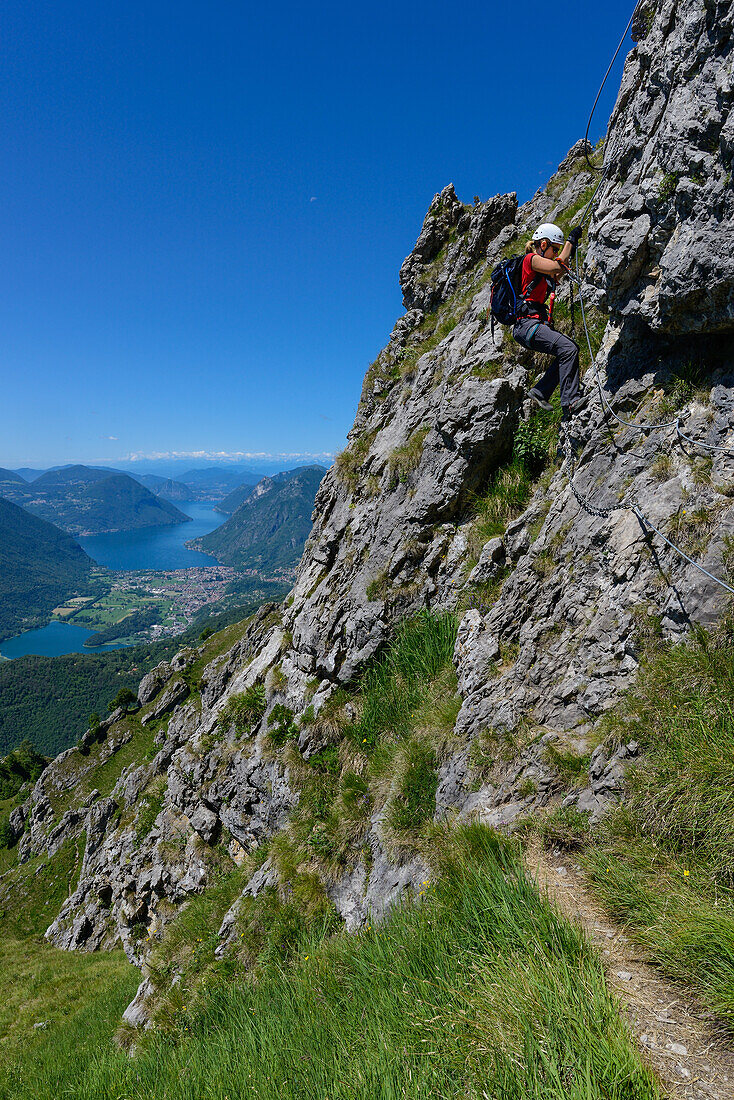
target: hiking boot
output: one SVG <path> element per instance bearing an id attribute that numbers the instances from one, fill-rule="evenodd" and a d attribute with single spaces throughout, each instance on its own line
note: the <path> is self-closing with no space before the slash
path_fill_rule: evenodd
<path id="1" fill-rule="evenodd" d="M 589 393 L 583 393 L 568 406 L 563 408 L 563 412 L 568 415 L 569 418 L 575 415 L 585 408 L 589 400 Z"/>
<path id="2" fill-rule="evenodd" d="M 529 394 L 530 399 L 540 408 L 546 411 L 553 411 L 553 407 L 551 403 L 546 400 L 538 389 L 534 387 L 535 388 L 530 389 Z"/>

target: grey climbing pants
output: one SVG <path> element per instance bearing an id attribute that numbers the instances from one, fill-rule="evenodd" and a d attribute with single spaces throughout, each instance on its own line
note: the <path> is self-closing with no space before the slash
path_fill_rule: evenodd
<path id="1" fill-rule="evenodd" d="M 527 349 L 553 355 L 555 359 L 534 386 L 546 400 L 549 400 L 560 380 L 560 390 L 561 404 L 566 409 L 580 394 L 579 347 L 573 340 L 542 323 L 538 323 L 537 319 L 520 318 L 513 328 L 513 338 Z"/>

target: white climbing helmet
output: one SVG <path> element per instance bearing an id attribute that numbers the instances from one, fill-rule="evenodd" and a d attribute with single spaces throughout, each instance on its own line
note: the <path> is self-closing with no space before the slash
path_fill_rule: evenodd
<path id="1" fill-rule="evenodd" d="M 556 225 L 552 223 L 543 223 L 538 228 L 533 236 L 533 242 L 538 242 L 544 238 L 552 244 L 562 247 L 564 243 L 564 235 L 561 229 Z"/>

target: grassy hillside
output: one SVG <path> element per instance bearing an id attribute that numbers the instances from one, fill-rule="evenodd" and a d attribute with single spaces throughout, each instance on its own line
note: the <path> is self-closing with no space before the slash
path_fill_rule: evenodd
<path id="1" fill-rule="evenodd" d="M 299 560 L 311 528 L 311 518 L 316 492 L 325 472 L 322 466 L 310 466 L 297 471 L 282 481 L 275 479 L 267 492 L 249 495 L 224 524 L 198 541 L 200 548 L 226 564 L 242 568 L 255 569 L 266 575 L 273 572 L 293 569 Z"/>
<path id="2" fill-rule="evenodd" d="M 73 1046 L 67 1029 L 56 1026 L 36 1037 L 30 1058 L 12 1060 L 5 1071 L 6 1095 L 39 1100 L 65 1093 L 79 1098 L 201 1100 L 246 1097 L 303 1100 L 404 1097 L 417 1098 L 489 1095 L 498 1100 L 590 1100 L 606 1098 L 653 1100 L 660 1094 L 649 1070 L 644 1068 L 606 984 L 601 964 L 582 934 L 557 914 L 524 873 L 515 852 L 486 829 L 475 827 L 436 838 L 439 857 L 420 904 L 397 909 L 383 927 L 354 936 L 329 934 L 329 920 L 280 919 L 258 955 L 256 983 L 236 974 L 223 975 L 191 1002 L 178 1004 L 165 1029 L 148 1038 L 133 1059 L 101 1036 L 107 1019 L 96 1025 L 96 1053 Z M 191 937 L 196 950 L 203 937 Z"/>
<path id="3" fill-rule="evenodd" d="M 734 952 L 732 762 L 734 752 L 734 645 L 726 629 L 675 647 L 653 644 L 635 689 L 598 731 L 601 740 L 638 739 L 644 750 L 625 805 L 592 830 L 583 815 L 560 808 L 530 820 L 513 841 L 476 825 L 455 830 L 432 823 L 438 763 L 450 749 L 456 699 L 451 657 L 456 626 L 450 616 L 423 615 L 404 624 L 382 658 L 369 667 L 357 688 L 317 720 L 331 732 L 329 745 L 303 762 L 296 747 L 297 731 L 285 708 L 273 713 L 269 736 L 272 750 L 286 760 L 301 798 L 287 830 L 236 868 L 219 845 L 219 872 L 203 895 L 191 900 L 156 943 L 149 966 L 159 994 L 155 1030 L 137 1038 L 132 1059 L 112 1042 L 120 1011 L 135 983 L 121 958 L 100 962 L 28 944 L 75 882 L 79 859 L 72 846 L 48 859 L 13 868 L 13 852 L 3 853 L 16 904 L 0 917 L 7 948 L 6 982 L 12 981 L 9 1006 L 29 1003 L 49 1028 L 30 1034 L 12 1010 L 1 1016 L 0 1096 L 38 1100 L 63 1095 L 100 1100 L 222 1100 L 236 1096 L 304 1098 L 490 1097 L 494 1100 L 648 1100 L 661 1092 L 643 1063 L 605 979 L 601 960 L 577 927 L 561 917 L 526 875 L 521 860 L 523 839 L 537 829 L 551 847 L 570 846 L 596 892 L 649 958 L 679 982 L 697 989 L 708 1009 L 733 1024 Z M 347 936 L 321 884 L 359 856 L 369 816 L 381 809 L 389 843 L 396 851 L 421 854 L 431 868 L 417 898 L 394 911 L 384 924 Z M 233 952 L 219 960 L 214 954 L 220 920 L 255 868 L 268 855 L 285 886 L 266 889 L 240 909 Z M 150 733 L 141 728 L 123 752 L 83 782 L 106 793 L 132 754 L 150 752 Z M 209 639 L 210 656 L 232 642 L 232 631 Z M 235 696 L 229 718 L 236 723 L 248 700 Z"/>
<path id="4" fill-rule="evenodd" d="M 75 541 L 56 527 L 34 516 L 7 500 L 0 498 L 0 639 L 10 637 L 24 629 L 41 624 L 51 610 L 69 596 L 86 590 L 92 561 Z"/>

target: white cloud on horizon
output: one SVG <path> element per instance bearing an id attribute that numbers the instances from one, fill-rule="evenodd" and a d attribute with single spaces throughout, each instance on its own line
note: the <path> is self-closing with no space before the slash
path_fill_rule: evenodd
<path id="1" fill-rule="evenodd" d="M 299 452 L 237 452 L 198 450 L 183 451 L 131 452 L 116 461 L 122 462 L 157 461 L 196 460 L 227 462 L 256 461 L 265 461 L 322 460 L 334 458 L 334 452 L 307 453 Z"/>

